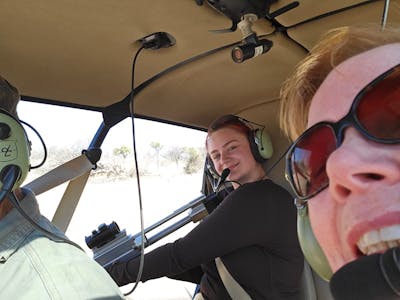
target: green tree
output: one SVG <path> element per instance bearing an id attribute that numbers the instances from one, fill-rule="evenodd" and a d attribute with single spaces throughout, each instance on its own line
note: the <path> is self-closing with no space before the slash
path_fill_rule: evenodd
<path id="1" fill-rule="evenodd" d="M 201 153 L 195 148 L 191 147 L 185 149 L 185 161 L 184 172 L 187 174 L 191 174 L 195 173 L 201 169 L 203 163 L 203 159 Z"/>
<path id="2" fill-rule="evenodd" d="M 125 160 L 126 158 L 131 152 L 130 148 L 126 146 L 122 146 L 118 148 L 116 148 L 113 150 L 113 154 L 116 156 L 122 156 Z"/>
<path id="3" fill-rule="evenodd" d="M 179 163 L 183 158 L 185 150 L 183 147 L 180 147 L 174 146 L 169 149 L 165 152 L 166 153 L 162 156 L 169 160 L 176 163 L 177 168 L 179 167 Z"/>

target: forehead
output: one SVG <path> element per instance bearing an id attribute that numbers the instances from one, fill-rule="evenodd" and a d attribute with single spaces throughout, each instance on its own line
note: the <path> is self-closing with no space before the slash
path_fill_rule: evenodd
<path id="1" fill-rule="evenodd" d="M 236 129 L 230 127 L 226 127 L 217 130 L 208 135 L 207 140 L 207 151 L 210 153 L 217 150 L 222 150 L 228 144 L 233 141 L 242 141 L 246 139 L 246 138 L 245 134 Z"/>
<path id="2" fill-rule="evenodd" d="M 315 94 L 312 100 L 309 112 L 308 124 L 307 128 L 321 121 L 337 121 L 347 113 L 354 99 L 360 90 L 361 90 L 373 80 L 381 74 L 400 63 L 400 43 L 381 46 L 354 56 L 343 62 L 333 69 L 328 75 Z"/>

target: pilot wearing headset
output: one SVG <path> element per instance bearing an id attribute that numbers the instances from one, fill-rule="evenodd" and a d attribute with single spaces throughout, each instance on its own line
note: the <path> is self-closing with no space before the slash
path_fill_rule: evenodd
<path id="1" fill-rule="evenodd" d="M 262 163 L 272 155 L 272 148 L 269 138 L 264 129 L 253 129 L 250 122 L 233 115 L 226 115 L 214 121 L 209 127 L 206 143 L 209 163 L 213 165 L 216 173 L 227 179 L 233 186 L 234 190 L 224 198 L 220 205 L 188 234 L 172 243 L 159 247 L 145 255 L 143 272 L 140 280 L 144 281 L 165 276 L 196 283 L 201 286 L 194 299 L 222 300 L 227 299 L 243 300 L 250 299 L 298 299 L 300 277 L 303 269 L 304 261 L 296 234 L 296 213 L 291 195 L 285 190 L 266 176 Z M 136 258 L 123 262 L 118 262 L 107 269 L 116 282 L 121 286 L 136 281 L 140 268 L 140 259 Z M 219 185 L 223 186 L 225 178 L 221 178 Z"/>
<path id="2" fill-rule="evenodd" d="M 295 141 L 289 150 L 286 158 L 287 176 L 297 197 L 299 239 L 306 258 L 317 273 L 330 282 L 332 294 L 337 299 L 400 299 L 400 91 L 400 29 L 367 26 L 337 28 L 327 33 L 297 67 L 282 89 L 281 124 L 284 131 Z"/>
<path id="3" fill-rule="evenodd" d="M 29 168 L 29 144 L 23 128 L 18 120 L 16 109 L 20 97 L 17 89 L 0 76 L 0 206 L 0 299 L 7 299 L 103 299 L 124 299 L 119 289 L 108 275 L 99 265 L 88 257 L 82 249 L 71 241 L 55 226 L 41 214 L 34 194 L 29 190 L 19 187 L 25 178 Z"/>

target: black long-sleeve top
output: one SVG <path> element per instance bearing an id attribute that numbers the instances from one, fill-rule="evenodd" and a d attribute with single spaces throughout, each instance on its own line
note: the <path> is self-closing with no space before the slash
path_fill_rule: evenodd
<path id="1" fill-rule="evenodd" d="M 304 259 L 297 239 L 296 222 L 296 211 L 291 195 L 284 189 L 270 180 L 263 180 L 242 185 L 227 196 L 217 208 L 184 237 L 155 249 L 146 255 L 141 281 L 167 276 L 173 278 L 200 283 L 200 291 L 205 299 L 215 300 L 231 299 L 218 274 L 214 259 L 220 257 L 229 272 L 246 291 L 253 300 L 262 299 L 298 299 L 298 292 Z M 135 278 L 139 265 L 139 258 L 129 263 L 129 274 Z"/>

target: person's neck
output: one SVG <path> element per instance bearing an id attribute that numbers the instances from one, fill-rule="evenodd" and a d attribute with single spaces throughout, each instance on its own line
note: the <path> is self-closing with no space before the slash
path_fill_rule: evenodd
<path id="1" fill-rule="evenodd" d="M 5 198 L 0 204 L 0 220 L 4 218 L 13 208 L 13 206 L 9 200 L 7 199 L 9 198 Z"/>
<path id="2" fill-rule="evenodd" d="M 234 189 L 235 189 L 242 185 L 246 183 L 260 181 L 268 178 L 263 168 L 260 166 L 251 176 L 245 180 L 244 180 L 241 182 L 233 182 L 232 184 Z"/>
<path id="3" fill-rule="evenodd" d="M 12 204 L 7 197 L 0 203 L 0 220 L 2 219 L 14 208 Z M 21 189 L 16 189 L 14 193 L 17 198 L 17 199 L 21 200 L 23 197 L 23 193 Z"/>
<path id="4" fill-rule="evenodd" d="M 268 178 L 264 170 L 261 165 L 260 165 L 256 172 L 255 173 L 254 177 L 248 182 L 254 182 L 263 180 Z"/>

